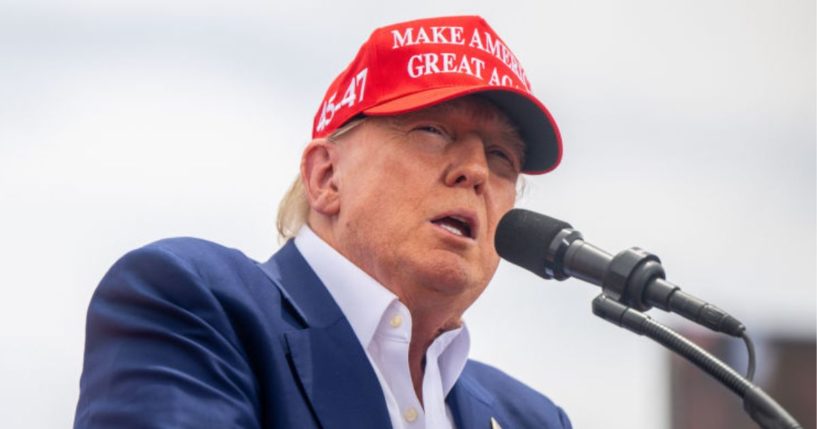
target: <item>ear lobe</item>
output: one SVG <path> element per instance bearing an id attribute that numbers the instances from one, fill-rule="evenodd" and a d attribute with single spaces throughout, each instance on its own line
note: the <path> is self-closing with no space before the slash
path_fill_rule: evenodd
<path id="1" fill-rule="evenodd" d="M 308 144 L 303 153 L 301 163 L 301 173 L 306 195 L 310 208 L 324 215 L 329 216 L 336 215 L 340 209 L 340 205 L 335 164 L 337 146 L 324 139 L 315 139 Z"/>

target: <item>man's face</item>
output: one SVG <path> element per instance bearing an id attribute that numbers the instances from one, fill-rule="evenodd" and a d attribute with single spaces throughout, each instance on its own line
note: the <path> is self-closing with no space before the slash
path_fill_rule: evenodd
<path id="1" fill-rule="evenodd" d="M 465 97 L 421 111 L 389 118 L 369 118 L 338 140 L 337 161 L 334 172 L 339 198 L 339 211 L 333 227 L 333 241 L 338 250 L 395 293 L 412 309 L 412 304 L 445 297 L 452 298 L 458 310 L 463 312 L 482 292 L 495 272 L 499 259 L 493 244 L 496 225 L 503 214 L 512 208 L 516 197 L 516 184 L 523 160 L 524 146 L 516 131 L 502 112 L 484 99 Z M 442 299 L 447 305 L 451 305 L 451 299 Z"/>

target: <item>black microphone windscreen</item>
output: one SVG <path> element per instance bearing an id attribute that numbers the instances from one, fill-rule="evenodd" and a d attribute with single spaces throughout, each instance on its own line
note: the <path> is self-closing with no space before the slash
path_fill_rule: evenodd
<path id="1" fill-rule="evenodd" d="M 500 257 L 531 271 L 542 277 L 547 277 L 544 271 L 548 248 L 558 233 L 563 229 L 572 228 L 570 224 L 535 212 L 523 209 L 511 209 L 500 221 L 497 227 L 495 239 L 495 247 Z"/>

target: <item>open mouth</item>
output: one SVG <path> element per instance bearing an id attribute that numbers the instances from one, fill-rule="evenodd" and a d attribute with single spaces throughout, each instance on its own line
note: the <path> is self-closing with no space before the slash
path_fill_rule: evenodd
<path id="1" fill-rule="evenodd" d="M 432 221 L 432 223 L 454 235 L 462 237 L 474 239 L 475 237 L 475 229 L 473 225 L 474 222 L 462 216 L 452 215 L 441 217 Z"/>

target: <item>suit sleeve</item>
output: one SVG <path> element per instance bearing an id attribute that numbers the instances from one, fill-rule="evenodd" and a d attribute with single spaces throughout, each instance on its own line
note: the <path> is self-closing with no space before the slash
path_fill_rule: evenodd
<path id="1" fill-rule="evenodd" d="M 115 264 L 103 279 L 92 298 L 87 317 L 85 360 L 80 385 L 81 390 L 74 424 L 76 428 L 225 428 L 230 427 L 259 428 L 258 388 L 250 366 L 229 318 L 216 294 L 207 285 L 207 260 L 182 258 L 159 242 L 128 254 Z"/>
<path id="2" fill-rule="evenodd" d="M 572 429 L 572 425 L 568 417 L 562 408 L 558 408 L 558 417 L 563 429 Z"/>

